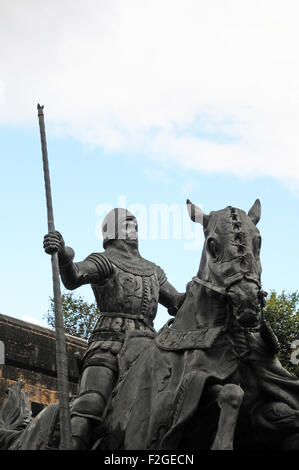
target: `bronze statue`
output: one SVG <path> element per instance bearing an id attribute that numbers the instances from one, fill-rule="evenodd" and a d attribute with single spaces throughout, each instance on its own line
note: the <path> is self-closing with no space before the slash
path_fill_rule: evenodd
<path id="1" fill-rule="evenodd" d="M 103 407 L 109 395 L 105 413 L 105 427 L 100 434 L 94 434 L 88 445 L 94 449 L 117 450 L 142 450 L 261 449 L 299 449 L 299 379 L 283 368 L 276 356 L 279 346 L 276 336 L 263 317 L 264 299 L 266 295 L 261 286 L 261 268 L 260 257 L 261 239 L 257 224 L 261 215 L 260 203 L 257 199 L 248 213 L 230 206 L 207 215 L 188 200 L 187 205 L 191 219 L 202 223 L 205 239 L 199 270 L 188 285 L 185 299 L 166 283 L 163 271 L 150 263 L 141 261 L 147 275 L 138 273 L 128 260 L 132 253 L 139 259 L 134 242 L 130 241 L 123 245 L 124 240 L 107 241 L 104 254 L 90 256 L 83 264 L 73 262 L 73 253 L 64 247 L 60 235 L 50 235 L 49 246 L 61 250 L 61 272 L 77 286 L 85 281 L 99 286 L 94 292 L 111 307 L 116 300 L 120 302 L 123 315 L 101 315 L 85 359 L 85 371 L 100 370 L 109 384 L 107 395 L 101 394 L 101 388 L 85 389 L 81 379 L 80 389 L 96 400 L 84 404 L 82 413 L 78 412 L 80 400 L 71 405 L 74 417 L 83 417 L 91 403 L 96 405 L 92 418 L 98 420 L 102 410 L 98 396 L 103 397 Z M 0 442 L 8 443 L 0 448 L 18 449 L 59 448 L 57 403 L 46 408 L 24 430 L 15 434 L 1 426 Z M 149 312 L 154 316 L 158 299 L 178 312 L 157 334 L 151 329 Z M 131 305 L 144 305 L 139 294 L 141 287 L 139 277 L 147 279 L 147 286 L 142 284 L 143 299 L 153 299 L 142 312 L 144 319 L 127 315 L 127 311 L 136 312 Z M 116 299 L 105 298 L 103 285 L 117 279 L 113 292 Z M 124 247 L 124 264 L 120 264 L 118 254 L 120 247 Z M 117 364 L 119 368 L 118 382 L 112 366 Z M 87 273 L 84 264 L 95 267 Z M 99 271 L 108 274 L 99 281 Z M 121 354 L 116 357 L 117 342 Z M 112 243 L 117 247 L 112 254 Z M 111 394 L 111 382 L 115 385 Z M 89 374 L 83 372 L 82 379 Z M 120 278 L 128 281 L 119 283 Z M 122 286 L 120 292 L 115 286 Z"/>
<path id="2" fill-rule="evenodd" d="M 74 251 L 65 245 L 62 237 L 59 232 L 53 232 L 45 236 L 44 247 L 48 254 L 58 249 L 60 273 L 64 286 L 72 291 L 84 284 L 91 284 L 100 313 L 98 320 L 89 340 L 88 350 L 84 356 L 78 396 L 71 404 L 71 422 L 74 449 L 90 448 L 97 434 L 96 427 L 100 433 L 106 406 L 119 375 L 118 359 L 126 336 L 133 331 L 138 331 L 142 337 L 153 337 L 155 331 L 153 325 L 159 302 L 168 308 L 171 314 L 175 314 L 186 295 L 180 293 L 169 283 L 163 270 L 158 266 L 141 257 L 138 248 L 138 230 L 136 218 L 127 209 L 117 208 L 109 212 L 103 222 L 103 244 L 105 251 L 101 253 L 92 253 L 83 261 L 74 263 Z"/>

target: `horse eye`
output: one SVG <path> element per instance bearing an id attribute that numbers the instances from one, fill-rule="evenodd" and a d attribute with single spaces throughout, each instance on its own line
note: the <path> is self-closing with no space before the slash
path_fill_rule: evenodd
<path id="1" fill-rule="evenodd" d="M 217 258 L 219 256 L 220 252 L 220 246 L 216 239 L 212 238 L 210 238 L 207 243 L 207 247 L 210 254 L 213 258 Z"/>
<path id="2" fill-rule="evenodd" d="M 258 255 L 260 254 L 261 244 L 261 237 L 259 236 L 255 238 L 253 244 L 255 254 Z"/>

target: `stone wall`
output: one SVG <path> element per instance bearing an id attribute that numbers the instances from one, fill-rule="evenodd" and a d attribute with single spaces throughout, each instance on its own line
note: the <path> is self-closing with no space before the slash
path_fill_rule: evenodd
<path id="1" fill-rule="evenodd" d="M 4 364 L 0 365 L 0 407 L 5 399 L 7 388 L 20 380 L 25 381 L 24 392 L 28 392 L 30 405 L 34 417 L 44 406 L 58 401 L 57 379 L 56 368 L 56 346 L 55 333 L 53 330 L 36 325 L 11 317 L 0 314 L 0 340 L 4 345 Z M 87 346 L 87 341 L 72 336 L 66 335 L 66 341 L 68 360 L 69 390 L 72 395 L 76 394 L 79 374 L 76 357 L 76 353 L 83 354 Z"/>

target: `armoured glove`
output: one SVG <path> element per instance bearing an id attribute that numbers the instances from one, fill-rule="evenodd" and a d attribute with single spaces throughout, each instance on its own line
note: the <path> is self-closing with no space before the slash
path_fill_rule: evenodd
<path id="1" fill-rule="evenodd" d="M 55 252 L 60 250 L 61 248 L 65 246 L 65 244 L 62 236 L 59 231 L 55 231 L 53 232 L 49 232 L 46 236 L 45 234 L 43 245 L 44 249 L 47 254 L 51 254 Z"/>

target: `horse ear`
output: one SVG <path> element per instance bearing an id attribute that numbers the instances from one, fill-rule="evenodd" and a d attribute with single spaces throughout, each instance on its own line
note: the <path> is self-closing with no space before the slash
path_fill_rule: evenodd
<path id="1" fill-rule="evenodd" d="M 261 204 L 259 199 L 256 199 L 255 203 L 253 205 L 249 211 L 248 210 L 248 215 L 249 217 L 255 225 L 259 222 L 261 215 Z"/>
<path id="2" fill-rule="evenodd" d="M 193 204 L 188 198 L 186 202 L 187 206 L 187 209 L 190 217 L 193 222 L 199 223 L 204 226 L 206 226 L 208 216 L 205 214 L 204 213 L 202 209 L 194 204 Z"/>

